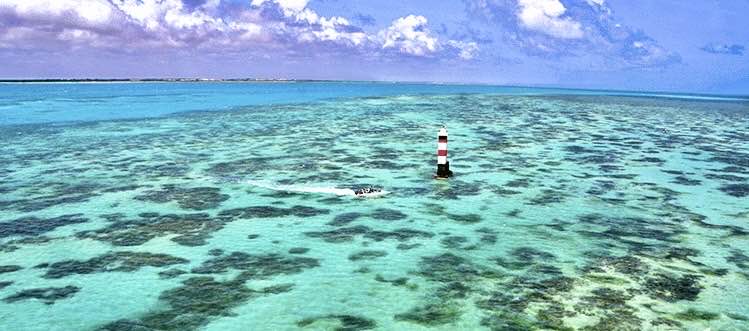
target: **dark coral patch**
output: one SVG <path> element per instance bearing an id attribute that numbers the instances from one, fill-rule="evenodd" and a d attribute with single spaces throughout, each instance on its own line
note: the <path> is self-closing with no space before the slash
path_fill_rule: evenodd
<path id="1" fill-rule="evenodd" d="M 672 183 L 688 186 L 697 186 L 702 184 L 701 180 L 693 179 L 689 178 L 685 176 L 675 176 L 671 182 Z"/>
<path id="2" fill-rule="evenodd" d="M 346 227 L 328 231 L 319 231 L 305 232 L 304 234 L 309 237 L 317 238 L 321 238 L 327 242 L 337 243 L 344 242 L 352 241 L 355 236 L 365 234 L 371 232 L 371 228 L 361 225 L 358 226 Z"/>
<path id="3" fill-rule="evenodd" d="M 612 268 L 617 272 L 627 275 L 635 279 L 641 278 L 648 273 L 649 267 L 639 259 L 633 256 L 624 256 L 620 257 L 612 256 L 604 256 L 597 254 L 593 254 L 595 258 L 594 260 L 583 268 L 584 272 L 589 273 L 596 272 L 601 273 L 605 273 L 607 268 Z"/>
<path id="4" fill-rule="evenodd" d="M 292 215 L 287 209 L 278 207 L 268 206 L 252 206 L 254 207 L 249 207 L 226 210 L 221 211 L 218 215 L 221 217 L 227 217 L 244 219 L 259 218 L 267 218 L 282 217 Z"/>
<path id="5" fill-rule="evenodd" d="M 688 310 L 678 313 L 674 315 L 677 319 L 689 321 L 705 320 L 707 321 L 716 319 L 720 316 L 715 313 L 699 310 L 693 308 L 689 308 Z"/>
<path id="6" fill-rule="evenodd" d="M 0 267 L 0 274 L 4 273 L 8 273 L 17 271 L 23 269 L 21 266 L 15 265 L 3 265 L 1 266 Z"/>
<path id="7" fill-rule="evenodd" d="M 368 330 L 376 328 L 377 325 L 375 321 L 367 318 L 350 315 L 329 315 L 325 316 L 304 319 L 297 322 L 297 327 L 304 328 L 311 325 L 320 320 L 338 320 L 340 324 L 332 330 L 336 331 L 347 331 Z"/>
<path id="8" fill-rule="evenodd" d="M 307 253 L 310 249 L 309 248 L 301 247 L 295 247 L 290 249 L 289 248 L 289 253 L 292 254 L 303 254 Z"/>
<path id="9" fill-rule="evenodd" d="M 537 260 L 547 261 L 554 260 L 555 256 L 552 254 L 547 252 L 541 251 L 531 247 L 519 247 L 510 252 L 510 255 L 519 261 L 527 263 L 531 263 Z"/>
<path id="10" fill-rule="evenodd" d="M 293 274 L 301 272 L 306 269 L 319 266 L 319 260 L 305 257 L 287 257 L 282 255 L 276 254 L 253 255 L 242 252 L 233 252 L 231 254 L 215 257 L 205 261 L 199 266 L 192 269 L 192 273 L 203 274 L 212 274 L 223 273 L 230 269 L 243 271 L 239 279 L 257 279 L 269 277 L 282 274 Z"/>
<path id="11" fill-rule="evenodd" d="M 643 329 L 641 325 L 642 319 L 631 313 L 617 312 L 607 312 L 599 319 L 597 323 L 591 326 L 587 326 L 581 330 L 586 331 L 615 330 L 630 330 L 634 331 Z"/>
<path id="12" fill-rule="evenodd" d="M 295 205 L 289 208 L 285 208 L 270 206 L 254 206 L 221 211 L 218 215 L 223 218 L 238 218 L 242 219 L 263 218 L 273 218 L 294 216 L 301 217 L 310 217 L 320 215 L 328 214 L 330 211 L 326 209 L 319 209 L 311 207 Z"/>
<path id="13" fill-rule="evenodd" d="M 480 239 L 480 242 L 483 244 L 494 244 L 497 242 L 498 238 L 499 237 L 495 234 L 483 234 Z"/>
<path id="14" fill-rule="evenodd" d="M 458 304 L 450 301 L 445 302 L 437 302 L 415 307 L 404 313 L 398 314 L 394 316 L 395 319 L 401 321 L 406 321 L 419 324 L 426 326 L 437 326 L 456 322 L 460 317 L 462 313 L 459 308 Z"/>
<path id="15" fill-rule="evenodd" d="M 229 200 L 229 195 L 225 194 L 221 194 L 219 188 L 211 187 L 181 188 L 171 184 L 167 184 L 162 186 L 160 190 L 153 190 L 147 191 L 140 195 L 134 198 L 138 200 L 160 203 L 165 203 L 175 201 L 182 209 L 203 210 L 217 208 L 223 201 Z"/>
<path id="16" fill-rule="evenodd" d="M 377 276 L 376 274 L 375 281 L 376 281 L 384 283 L 389 283 L 395 286 L 407 286 L 408 284 L 408 280 L 410 280 L 406 277 L 400 277 L 393 279 L 387 279 L 383 277 L 384 276 L 378 274 Z"/>
<path id="17" fill-rule="evenodd" d="M 221 176 L 244 176 L 268 170 L 274 158 L 268 157 L 256 157 L 254 158 L 249 158 L 214 164 L 208 170 L 208 171 Z"/>
<path id="18" fill-rule="evenodd" d="M 736 249 L 735 249 L 731 251 L 731 255 L 727 257 L 726 256 L 726 261 L 735 264 L 738 268 L 743 269 L 749 269 L 749 257 L 740 250 Z"/>
<path id="19" fill-rule="evenodd" d="M 564 331 L 571 331 L 575 329 L 565 326 L 563 319 L 566 317 L 575 317 L 576 312 L 568 310 L 554 302 L 545 309 L 539 311 L 536 316 L 539 328 L 544 329 Z"/>
<path id="20" fill-rule="evenodd" d="M 462 248 L 463 244 L 470 242 L 469 241 L 467 237 L 461 236 L 448 236 L 440 240 L 441 245 L 446 248 L 451 249 L 458 249 Z"/>
<path id="21" fill-rule="evenodd" d="M 387 252 L 383 251 L 373 250 L 363 250 L 365 251 L 360 251 L 352 254 L 347 258 L 352 261 L 367 260 L 372 260 L 377 258 L 386 256 Z"/>
<path id="22" fill-rule="evenodd" d="M 373 218 L 380 220 L 388 221 L 392 221 L 401 220 L 407 218 L 407 215 L 397 210 L 390 209 L 384 208 L 379 208 L 375 210 L 369 215 Z"/>
<path id="23" fill-rule="evenodd" d="M 100 330 L 116 331 L 127 330 L 194 330 L 209 323 L 212 318 L 226 316 L 230 316 L 230 310 L 257 295 L 254 291 L 244 286 L 244 282 L 234 280 L 224 282 L 216 281 L 210 277 L 194 277 L 184 281 L 182 286 L 162 292 L 159 299 L 168 305 L 170 309 L 149 313 L 138 320 L 119 320 L 103 326 Z"/>
<path id="24" fill-rule="evenodd" d="M 258 291 L 264 294 L 277 294 L 289 292 L 294 289 L 294 284 L 277 284 L 279 285 L 274 285 L 263 288 Z"/>
<path id="25" fill-rule="evenodd" d="M 371 239 L 377 241 L 381 241 L 387 239 L 395 239 L 399 241 L 407 241 L 413 238 L 430 238 L 434 236 L 434 234 L 429 232 L 407 228 L 399 228 L 392 231 L 386 231 L 374 230 L 370 231 L 363 236 L 366 238 Z"/>
<path id="26" fill-rule="evenodd" d="M 515 313 L 499 311 L 491 313 L 486 317 L 481 320 L 481 325 L 488 327 L 490 330 L 495 331 L 511 330 L 518 331 L 528 331 L 537 330 L 539 327 L 524 314 Z"/>
<path id="27" fill-rule="evenodd" d="M 506 183 L 504 186 L 514 188 L 526 188 L 530 186 L 530 179 L 528 178 L 520 178 L 518 179 L 512 180 Z"/>
<path id="28" fill-rule="evenodd" d="M 599 214 L 589 214 L 578 217 L 579 221 L 585 224 L 593 225 L 597 228 L 602 227 L 606 229 L 602 231 L 580 230 L 576 231 L 581 234 L 589 237 L 612 240 L 619 245 L 622 245 L 634 252 L 652 254 L 658 253 L 658 251 L 664 249 L 667 245 L 680 243 L 677 236 L 686 232 L 684 227 L 679 219 L 660 218 L 620 217 L 610 217 Z M 606 247 L 606 244 L 601 245 Z"/>
<path id="29" fill-rule="evenodd" d="M 506 292 L 491 292 L 489 297 L 476 302 L 476 306 L 484 310 L 491 311 L 508 310 L 519 313 L 524 311 L 527 307 L 530 301 L 527 297 Z"/>
<path id="30" fill-rule="evenodd" d="M 580 303 L 576 307 L 576 311 L 585 312 L 589 310 L 591 306 L 600 309 L 611 311 L 617 311 L 621 312 L 625 311 L 630 312 L 634 311 L 634 308 L 630 307 L 626 304 L 627 301 L 633 298 L 633 295 L 621 291 L 608 288 L 598 288 L 591 291 L 592 295 L 590 296 L 583 297 Z"/>
<path id="31" fill-rule="evenodd" d="M 471 291 L 472 291 L 470 287 L 458 281 L 453 281 L 441 286 L 435 291 L 435 295 L 441 300 L 458 299 L 462 299 L 466 298 Z"/>
<path id="32" fill-rule="evenodd" d="M 418 274 L 432 280 L 440 282 L 463 281 L 469 281 L 477 277 L 481 274 L 481 270 L 468 260 L 450 253 L 445 253 L 440 255 L 428 257 L 422 257 L 419 266 Z"/>
<path id="33" fill-rule="evenodd" d="M 87 222 L 89 220 L 80 216 L 83 214 L 73 214 L 71 215 L 65 215 L 46 219 L 34 217 L 26 217 L 6 222 L 0 222 L 0 238 L 15 236 L 37 236 L 63 226 Z"/>
<path id="34" fill-rule="evenodd" d="M 467 224 L 473 224 L 481 222 L 482 218 L 480 215 L 476 214 L 454 214 L 448 213 L 447 215 L 449 219 L 450 219 L 457 222 Z"/>
<path id="35" fill-rule="evenodd" d="M 142 213 L 138 219 L 116 221 L 102 229 L 81 232 L 76 235 L 80 238 L 88 238 L 108 242 L 116 246 L 135 246 L 143 244 L 156 237 L 175 235 L 171 240 L 181 245 L 188 246 L 200 246 L 206 244 L 212 233 L 223 228 L 227 220 L 214 218 L 205 213 L 160 215 L 156 213 Z"/>
<path id="36" fill-rule="evenodd" d="M 575 154 L 588 153 L 595 153 L 599 152 L 597 150 L 588 148 L 583 146 L 574 145 L 564 146 L 564 150 L 569 153 Z"/>
<path id="37" fill-rule="evenodd" d="M 428 232 L 405 228 L 397 229 L 393 231 L 387 231 L 373 230 L 366 226 L 360 225 L 358 226 L 345 227 L 327 231 L 319 231 L 305 232 L 305 235 L 314 238 L 321 238 L 327 242 L 338 243 L 352 241 L 356 236 L 361 235 L 368 239 L 372 239 L 376 241 L 381 241 L 387 239 L 395 239 L 399 241 L 406 241 L 415 238 L 431 238 L 435 234 Z"/>
<path id="38" fill-rule="evenodd" d="M 748 178 L 739 176 L 727 174 L 705 174 L 704 177 L 708 179 L 719 180 L 731 182 L 746 182 Z"/>
<path id="39" fill-rule="evenodd" d="M 118 186 L 105 189 L 100 192 L 105 193 L 116 193 L 120 192 L 133 191 L 146 186 L 140 185 L 125 185 L 123 186 Z"/>
<path id="40" fill-rule="evenodd" d="M 549 204 L 558 203 L 564 202 L 564 201 L 567 196 L 564 192 L 548 189 L 544 189 L 539 195 L 533 198 L 528 203 L 535 206 L 544 206 Z"/>
<path id="41" fill-rule="evenodd" d="M 177 178 L 186 175 L 190 170 L 190 166 L 187 164 L 169 161 L 164 163 L 152 164 L 139 164 L 131 168 L 133 172 L 143 176 L 160 179 L 167 177 Z"/>
<path id="42" fill-rule="evenodd" d="M 730 184 L 719 187 L 721 191 L 731 196 L 736 197 L 745 197 L 749 196 L 749 184 L 745 184 Z"/>
<path id="43" fill-rule="evenodd" d="M 334 220 L 328 223 L 327 224 L 327 225 L 334 226 L 342 226 L 347 225 L 352 222 L 365 215 L 356 212 L 352 212 L 350 213 L 346 213 L 340 214 L 335 216 Z"/>
<path id="44" fill-rule="evenodd" d="M 62 278 L 70 275 L 79 274 L 87 274 L 107 272 L 131 272 L 147 266 L 156 267 L 162 267 L 177 264 L 187 263 L 188 260 L 164 254 L 159 254 L 143 252 L 111 252 L 85 261 L 75 260 L 70 260 L 53 263 L 47 266 L 48 269 L 43 278 Z"/>
<path id="45" fill-rule="evenodd" d="M 695 301 L 702 288 L 698 280 L 702 277 L 697 275 L 684 275 L 680 276 L 665 274 L 658 274 L 654 277 L 648 278 L 644 284 L 644 291 L 652 297 L 670 302 L 674 302 L 680 300 Z"/>
<path id="46" fill-rule="evenodd" d="M 97 184 L 71 184 L 59 182 L 46 182 L 43 190 L 35 191 L 38 195 L 24 199 L 8 201 L 0 201 L 0 208 L 13 208 L 23 212 L 33 212 L 60 205 L 80 203 L 88 201 L 97 196 L 96 190 L 100 188 Z"/>
<path id="47" fill-rule="evenodd" d="M 71 297 L 81 289 L 75 286 L 67 286 L 63 287 L 57 287 L 39 288 L 23 290 L 2 300 L 8 303 L 13 303 L 19 301 L 33 299 L 39 300 L 49 305 L 53 304 L 57 301 Z"/>
<path id="48" fill-rule="evenodd" d="M 300 273 L 307 268 L 318 267 L 318 260 L 298 257 L 284 257 L 276 254 L 262 255 L 251 255 L 240 252 L 234 252 L 228 255 L 219 256 L 209 260 L 193 270 L 194 273 L 221 273 L 230 269 L 243 270 L 234 280 L 218 281 L 209 276 L 193 277 L 184 281 L 182 286 L 162 292 L 159 299 L 166 304 L 167 309 L 149 313 L 137 320 L 120 320 L 105 325 L 100 329 L 113 331 L 118 330 L 194 330 L 204 326 L 217 317 L 232 316 L 231 310 L 253 298 L 265 295 L 272 295 L 287 292 L 293 288 L 293 284 L 279 284 L 256 290 L 245 287 L 246 280 L 272 277 L 276 275 Z"/>
<path id="49" fill-rule="evenodd" d="M 402 243 L 400 244 L 399 244 L 395 247 L 399 250 L 410 250 L 421 246 L 423 245 L 419 243 L 411 244 Z"/>
<path id="50" fill-rule="evenodd" d="M 321 209 L 305 206 L 296 205 L 289 208 L 291 214 L 295 216 L 304 218 L 307 217 L 311 217 L 321 215 L 326 215 L 331 212 L 327 209 Z"/>
<path id="51" fill-rule="evenodd" d="M 176 269 L 170 269 L 162 271 L 158 273 L 159 277 L 163 279 L 171 279 L 187 273 L 187 271 L 180 269 L 174 268 Z"/>

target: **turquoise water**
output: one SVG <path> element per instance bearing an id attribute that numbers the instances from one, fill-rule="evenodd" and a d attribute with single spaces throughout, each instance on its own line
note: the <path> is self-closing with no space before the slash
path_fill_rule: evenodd
<path id="1" fill-rule="evenodd" d="M 546 88 L 510 87 L 480 85 L 450 85 L 407 83 L 343 82 L 266 82 L 244 83 L 221 82 L 201 83 L 161 83 L 54 83 L 0 84 L 0 125 L 72 122 L 86 122 L 102 120 L 147 118 L 192 111 L 223 111 L 253 105 L 291 104 L 341 98 L 410 95 L 424 95 L 470 93 L 475 94 L 531 95 L 568 94 L 580 95 L 657 96 L 680 99 L 724 101 L 748 101 L 749 97 L 627 92 L 615 91 L 577 90 Z"/>
<path id="2" fill-rule="evenodd" d="M 0 85 L 0 309 L 3 330 L 508 330 L 642 330 L 749 330 L 749 101 L 738 98 L 662 98 L 583 91 L 464 86 L 345 83 L 298 83 L 290 84 L 183 84 Z M 434 181 L 436 134 L 440 124 L 449 126 L 452 179 Z M 371 184 L 390 192 L 382 198 L 365 199 L 348 196 L 349 189 Z"/>

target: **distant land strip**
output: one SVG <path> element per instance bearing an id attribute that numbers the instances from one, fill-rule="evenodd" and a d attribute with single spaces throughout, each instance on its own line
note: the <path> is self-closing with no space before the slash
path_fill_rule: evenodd
<path id="1" fill-rule="evenodd" d="M 276 78 L 277 79 L 244 78 L 222 79 L 198 78 L 144 78 L 140 79 L 132 78 L 112 78 L 114 79 L 103 78 L 99 79 L 91 78 L 85 79 L 0 79 L 0 83 L 61 83 L 100 82 L 104 83 L 109 82 L 329 82 L 329 80 L 308 80 Z"/>

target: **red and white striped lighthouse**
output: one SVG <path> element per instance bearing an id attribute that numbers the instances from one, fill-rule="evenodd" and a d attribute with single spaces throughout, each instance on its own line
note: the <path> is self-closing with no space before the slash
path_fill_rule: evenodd
<path id="1" fill-rule="evenodd" d="M 448 135 L 447 130 L 444 126 L 439 130 L 438 137 L 437 162 L 437 171 L 436 178 L 447 178 L 452 175 L 452 171 L 449 170 L 449 163 L 447 160 L 447 143 Z"/>

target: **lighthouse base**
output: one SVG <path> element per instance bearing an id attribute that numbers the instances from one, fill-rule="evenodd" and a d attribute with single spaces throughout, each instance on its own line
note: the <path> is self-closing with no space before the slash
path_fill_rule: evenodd
<path id="1" fill-rule="evenodd" d="M 438 164 L 437 167 L 437 172 L 435 176 L 435 178 L 440 179 L 445 179 L 452 176 L 453 172 L 449 169 L 449 162 L 445 163 L 447 164 Z"/>

